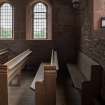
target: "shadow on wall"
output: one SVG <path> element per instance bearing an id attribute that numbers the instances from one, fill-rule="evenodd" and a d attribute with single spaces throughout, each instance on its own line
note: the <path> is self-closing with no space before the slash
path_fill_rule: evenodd
<path id="1" fill-rule="evenodd" d="M 55 40 L 54 38 L 53 44 L 55 45 L 54 47 L 58 50 L 59 60 L 62 62 L 66 62 L 64 63 L 70 62 L 68 63 L 76 64 L 78 60 L 78 56 L 80 49 L 81 32 L 81 24 L 79 11 L 75 11 L 74 9 L 74 13 L 72 19 L 72 26 L 70 26 L 67 28 L 69 29 L 63 30 L 63 35 L 61 32 L 60 35 L 56 35 Z M 67 30 L 69 31 L 66 31 Z"/>

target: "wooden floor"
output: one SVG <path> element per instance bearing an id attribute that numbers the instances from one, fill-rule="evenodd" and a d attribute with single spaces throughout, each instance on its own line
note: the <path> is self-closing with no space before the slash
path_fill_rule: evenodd
<path id="1" fill-rule="evenodd" d="M 34 92 L 30 89 L 30 85 L 33 79 L 34 75 L 31 74 L 33 73 L 31 73 L 28 71 L 29 72 L 26 71 L 22 72 L 21 83 L 22 84 L 18 87 L 9 87 L 9 95 L 8 93 L 9 99 L 9 105 L 35 105 L 34 102 L 35 104 Z"/>
<path id="2" fill-rule="evenodd" d="M 9 87 L 9 105 L 35 105 L 35 99 L 34 92 L 30 89 L 30 85 L 32 81 L 34 76 L 32 72 L 28 71 L 24 71 L 23 73 L 22 71 L 21 86 L 19 87 Z M 80 101 L 80 97 L 78 91 L 76 90 L 72 87 L 72 83 L 70 77 L 66 74 L 68 73 L 63 73 L 62 75 L 62 71 L 61 73 L 58 73 L 57 85 L 56 96 L 57 102 L 56 100 L 56 105 L 81 105 Z"/>
<path id="3" fill-rule="evenodd" d="M 67 75 L 69 74 L 67 70 L 68 69 L 64 67 L 58 74 L 57 85 L 57 93 L 56 97 L 57 95 L 57 100 L 56 105 L 81 105 L 81 101 L 80 94 L 77 90 L 73 88 L 72 83 L 70 76 L 71 75 Z"/>

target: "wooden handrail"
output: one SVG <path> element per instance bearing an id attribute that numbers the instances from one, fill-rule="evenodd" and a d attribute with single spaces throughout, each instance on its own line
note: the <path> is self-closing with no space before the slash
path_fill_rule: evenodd
<path id="1" fill-rule="evenodd" d="M 14 67 L 26 57 L 31 53 L 32 53 L 32 51 L 28 49 L 28 50 L 25 51 L 18 55 L 14 58 L 4 64 L 5 65 L 9 68 L 7 69 L 12 69 Z"/>

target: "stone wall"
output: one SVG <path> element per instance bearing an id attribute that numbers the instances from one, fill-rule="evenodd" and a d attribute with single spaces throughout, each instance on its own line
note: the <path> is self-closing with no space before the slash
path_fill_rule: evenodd
<path id="1" fill-rule="evenodd" d="M 81 51 L 83 52 L 94 60 L 100 64 L 105 68 L 105 29 L 101 29 L 100 27 L 96 30 L 94 30 L 94 22 L 93 22 L 95 17 L 93 15 L 94 11 L 93 10 L 93 6 L 92 2 L 93 4 L 92 0 L 81 0 L 81 18 L 83 21 L 82 20 L 81 38 Z M 98 1 L 97 4 L 98 6 Z"/>

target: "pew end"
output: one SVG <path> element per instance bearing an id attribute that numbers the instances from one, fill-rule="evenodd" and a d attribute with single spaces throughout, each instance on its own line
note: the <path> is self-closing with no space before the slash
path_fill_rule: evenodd
<path id="1" fill-rule="evenodd" d="M 45 104 L 50 105 L 56 105 L 56 79 L 57 77 L 56 66 L 52 66 L 48 65 L 50 66 L 46 65 L 44 67 L 44 77 L 45 85 L 46 89 L 45 87 L 46 95 L 46 101 L 47 103 Z"/>
<path id="2" fill-rule="evenodd" d="M 36 105 L 46 105 L 45 102 L 45 91 L 44 82 L 42 81 L 37 81 L 35 84 L 36 88 L 35 86 L 35 99 Z"/>
<path id="3" fill-rule="evenodd" d="M 35 86 L 35 95 L 36 105 L 55 105 L 56 103 L 56 76 L 57 78 L 56 66 L 53 66 L 49 64 L 41 64 L 39 68 L 35 78 L 33 82 L 32 83 L 31 88 L 32 86 L 34 90 L 33 83 Z M 43 77 L 43 78 L 39 80 L 36 78 L 39 74 L 40 77 L 40 75 L 40 74 L 44 76 L 42 76 L 41 77 Z"/>

